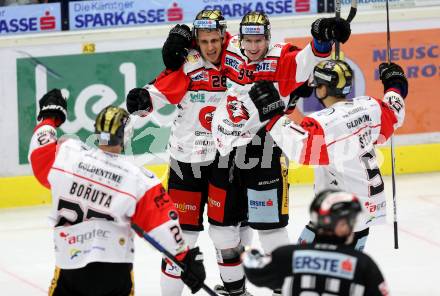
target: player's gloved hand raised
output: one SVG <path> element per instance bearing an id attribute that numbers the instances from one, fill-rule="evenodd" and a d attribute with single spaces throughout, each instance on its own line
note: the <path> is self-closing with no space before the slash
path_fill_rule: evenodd
<path id="1" fill-rule="evenodd" d="M 167 69 L 175 70 L 179 69 L 183 64 L 187 55 L 192 42 L 192 36 L 190 28 L 186 25 L 177 25 L 171 29 L 162 49 L 162 53 L 163 61 Z"/>
<path id="2" fill-rule="evenodd" d="M 190 249 L 187 253 L 183 261 L 185 267 L 181 274 L 181 278 L 184 283 L 190 288 L 193 294 L 200 290 L 204 281 L 206 277 L 205 269 L 203 263 L 203 255 L 200 251 L 198 247 Z"/>
<path id="3" fill-rule="evenodd" d="M 43 120 L 49 118 L 54 119 L 57 127 L 64 123 L 66 119 L 67 111 L 67 104 L 66 100 L 62 95 L 60 89 L 53 89 L 45 94 L 39 101 L 39 108 L 40 110 L 37 117 L 38 120 Z"/>
<path id="4" fill-rule="evenodd" d="M 344 43 L 349 39 L 351 32 L 350 23 L 344 19 L 337 19 L 334 17 L 330 18 L 320 18 L 313 22 L 311 28 L 311 33 L 313 37 L 320 41 L 338 41 Z"/>
<path id="5" fill-rule="evenodd" d="M 406 98 L 408 91 L 408 82 L 404 72 L 402 68 L 397 64 L 393 63 L 387 64 L 389 63 L 381 63 L 379 66 L 379 70 L 380 78 L 384 86 L 384 93 L 388 91 L 391 87 L 400 91 L 400 95 L 404 98 Z"/>
<path id="6" fill-rule="evenodd" d="M 301 97 L 306 98 L 310 97 L 313 92 L 313 88 L 309 86 L 307 82 L 306 82 L 301 85 L 301 86 L 297 88 L 290 94 L 290 98 L 289 103 L 287 109 L 291 113 L 295 108 L 298 101 Z"/>
<path id="7" fill-rule="evenodd" d="M 261 122 L 271 119 L 277 115 L 281 115 L 284 113 L 285 105 L 281 99 L 277 89 L 271 81 L 260 80 L 260 81 L 255 82 L 249 92 L 249 96 L 255 105 L 257 109 L 259 114 L 259 118 Z"/>
<path id="8" fill-rule="evenodd" d="M 153 108 L 151 98 L 149 93 L 146 89 L 142 88 L 133 88 L 128 94 L 126 100 L 127 109 L 130 114 L 131 114 L 138 111 L 144 111 L 145 114 L 140 114 L 138 115 L 144 116 L 151 112 Z"/>

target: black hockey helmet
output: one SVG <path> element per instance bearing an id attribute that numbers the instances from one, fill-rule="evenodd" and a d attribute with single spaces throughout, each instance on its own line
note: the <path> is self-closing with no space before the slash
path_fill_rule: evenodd
<path id="1" fill-rule="evenodd" d="M 312 81 L 310 85 L 315 88 L 321 85 L 327 85 L 327 95 L 330 96 L 340 97 L 344 97 L 350 93 L 352 85 L 353 77 L 353 72 L 350 66 L 345 61 L 339 60 L 326 60 L 322 61 L 315 66 L 313 73 Z"/>
<path id="2" fill-rule="evenodd" d="M 358 199 L 355 195 L 345 192 L 337 190 L 328 189 L 317 194 L 310 207 L 310 216 L 312 225 L 318 230 L 321 229 L 329 231 L 333 231 L 338 221 L 345 218 L 353 230 L 358 215 L 361 211 L 361 205 Z"/>
<path id="3" fill-rule="evenodd" d="M 239 36 L 240 40 L 242 40 L 244 35 L 265 35 L 266 40 L 270 40 L 271 36 L 271 31 L 270 22 L 266 14 L 256 11 L 251 11 L 244 15 L 240 23 Z"/>
<path id="4" fill-rule="evenodd" d="M 217 10 L 210 10 L 206 9 L 199 12 L 196 17 L 193 23 L 193 27 L 192 32 L 194 38 L 197 38 L 197 30 L 201 29 L 204 30 L 220 30 L 221 36 L 224 37 L 227 27 L 225 18 L 222 14 L 221 10 L 215 9 Z"/>
<path id="5" fill-rule="evenodd" d="M 104 108 L 97 116 L 95 122 L 95 132 L 98 136 L 99 145 L 115 146 L 119 145 L 123 146 L 125 144 L 128 133 L 125 131 L 129 118 L 129 113 L 125 110 L 119 107 L 113 106 L 111 105 Z"/>

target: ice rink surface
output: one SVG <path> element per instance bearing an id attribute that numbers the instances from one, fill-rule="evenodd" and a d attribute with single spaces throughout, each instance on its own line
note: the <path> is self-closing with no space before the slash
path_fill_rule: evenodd
<path id="1" fill-rule="evenodd" d="M 394 250 L 393 238 L 391 180 L 387 177 L 385 181 L 388 197 L 388 225 L 372 227 L 366 250 L 379 265 L 390 287 L 391 295 L 404 296 L 429 296 L 440 295 L 439 274 L 440 260 L 440 173 L 405 175 L 397 176 L 397 199 L 400 249 Z M 54 259 L 51 230 L 46 219 L 49 210 L 48 206 L 0 210 L 0 295 L 46 295 L 54 268 Z M 136 239 L 135 284 L 136 295 L 160 295 L 159 281 L 160 275 L 160 254 L 141 239 Z M 308 219 L 308 208 L 312 195 L 312 186 L 292 186 L 291 190 L 289 235 L 291 240 L 295 241 Z M 207 271 L 207 284 L 212 287 L 220 281 L 213 247 L 206 232 L 199 236 L 199 244 L 205 255 L 205 264 Z M 256 295 L 272 295 L 269 290 L 248 285 L 249 291 Z M 258 236 L 254 235 L 254 243 L 258 246 Z M 191 295 L 190 290 L 185 290 L 184 295 Z M 203 291 L 197 295 L 206 295 Z"/>

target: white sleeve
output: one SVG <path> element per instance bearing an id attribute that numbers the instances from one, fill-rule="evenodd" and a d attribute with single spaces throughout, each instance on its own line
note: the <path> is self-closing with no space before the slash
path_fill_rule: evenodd
<path id="1" fill-rule="evenodd" d="M 289 159 L 289 160 L 293 160 L 299 163 L 302 151 L 307 142 L 308 136 L 308 132 L 294 122 L 290 120 L 287 116 L 283 116 L 275 123 L 269 133 L 272 137 L 277 145 L 279 146 Z"/>

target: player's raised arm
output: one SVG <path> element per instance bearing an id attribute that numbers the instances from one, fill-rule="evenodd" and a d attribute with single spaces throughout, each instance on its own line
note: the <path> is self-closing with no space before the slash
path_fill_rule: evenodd
<path id="1" fill-rule="evenodd" d="M 331 18 L 321 18 L 312 23 L 311 28 L 312 41 L 304 48 L 300 49 L 291 44 L 285 45 L 280 56 L 279 66 L 277 70 L 276 76 L 279 83 L 280 92 L 282 96 L 286 96 L 309 79 L 315 65 L 324 59 L 328 59 L 331 53 L 332 47 L 335 41 L 345 43 L 349 38 L 351 34 L 350 23 L 343 19 L 337 19 L 333 17 Z"/>
<path id="2" fill-rule="evenodd" d="M 126 100 L 127 110 L 131 113 L 135 113 L 141 116 L 146 116 L 154 110 L 158 110 L 168 104 L 177 104 L 181 101 L 188 89 L 191 80 L 184 71 L 183 67 L 189 52 L 192 42 L 191 32 L 188 26 L 179 24 L 171 29 L 162 49 L 162 56 L 166 69 L 163 71 L 150 83 L 141 88 L 134 88 L 128 94 Z"/>
<path id="3" fill-rule="evenodd" d="M 35 176 L 40 183 L 45 187 L 50 188 L 50 185 L 47 179 L 50 170 L 55 159 L 57 143 L 57 135 L 56 128 L 60 126 L 66 119 L 67 111 L 66 113 L 67 104 L 59 89 L 53 89 L 44 95 L 39 101 L 40 112 L 36 118 L 40 121 L 35 128 L 31 139 L 28 158 Z"/>
<path id="4" fill-rule="evenodd" d="M 408 93 L 408 83 L 403 70 L 400 66 L 394 63 L 389 64 L 387 63 L 382 63 L 379 67 L 380 78 L 384 87 L 384 96 L 382 101 L 379 101 L 381 112 L 381 125 L 380 136 L 377 142 L 382 143 L 386 141 L 394 132 L 399 127 L 403 124 L 405 113 L 405 107 L 404 100 Z"/>

